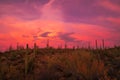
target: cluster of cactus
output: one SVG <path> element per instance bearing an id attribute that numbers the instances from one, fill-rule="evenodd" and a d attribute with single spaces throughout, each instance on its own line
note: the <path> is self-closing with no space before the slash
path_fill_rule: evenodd
<path id="1" fill-rule="evenodd" d="M 25 75 L 26 77 L 28 73 L 33 70 L 34 66 L 35 57 L 37 52 L 37 46 L 35 42 L 34 44 L 33 55 L 32 53 L 30 57 L 29 50 L 30 49 L 28 43 L 26 46 L 25 61 Z"/>
<path id="2" fill-rule="evenodd" d="M 6 51 L 5 54 L 0 55 L 0 80 L 9 80 L 9 79 L 13 80 L 13 79 L 10 78 L 12 77 L 14 77 L 15 80 L 17 75 L 23 78 L 19 80 L 24 80 L 24 74 L 26 80 L 34 80 L 35 77 L 37 80 L 36 76 L 38 77 L 38 76 L 33 74 L 41 74 L 40 77 L 47 77 L 51 75 L 54 78 L 58 73 L 58 78 L 59 78 L 59 75 L 65 75 L 61 77 L 66 77 L 66 75 L 71 74 L 70 78 L 73 78 L 72 80 L 78 80 L 74 78 L 81 78 L 80 77 L 85 78 L 79 80 L 87 80 L 91 79 L 92 80 L 97 80 L 94 78 L 98 78 L 101 80 L 109 80 L 109 76 L 108 73 L 112 73 L 114 71 L 114 74 L 119 76 L 119 66 L 120 58 L 119 60 L 120 53 L 119 55 L 120 49 L 120 47 L 108 48 L 110 49 L 105 48 L 104 40 L 102 40 L 101 48 L 99 48 L 97 39 L 95 42 L 96 44 L 96 48 L 94 49 L 91 48 L 90 41 L 88 44 L 88 48 L 80 48 L 78 44 L 78 46 L 73 46 L 73 48 L 69 48 L 69 46 L 66 42 L 62 49 L 62 46 L 59 46 L 58 49 L 53 48 L 49 46 L 49 41 L 48 39 L 46 46 L 46 48 L 38 48 L 38 47 L 35 42 L 34 45 L 33 49 L 30 48 L 28 44 L 27 43 L 25 48 L 20 48 L 17 43 L 17 48 L 16 50 L 12 48 L 12 46 L 9 47 L 9 52 Z M 115 78 L 116 76 L 110 74 L 110 76 Z M 7 76 L 11 77 L 8 79 L 4 79 Z M 38 80 L 47 80 L 43 78 Z M 114 70 L 113 71 L 108 71 L 111 70 L 112 67 Z M 31 76 L 33 77 L 28 79 L 28 77 L 31 77 Z M 65 80 L 67 80 L 67 78 L 64 79 Z M 61 80 L 63 80 L 63 79 L 58 79 Z M 115 69 L 114 68 L 115 66 L 116 68 Z M 21 74 L 18 73 L 22 72 L 21 73 Z M 116 78 L 119 79 L 119 78 L 120 77 Z M 24 63 L 24 67 L 23 65 Z M 42 58 L 39 58 L 40 57 Z M 36 72 L 37 71 L 39 72 Z"/>

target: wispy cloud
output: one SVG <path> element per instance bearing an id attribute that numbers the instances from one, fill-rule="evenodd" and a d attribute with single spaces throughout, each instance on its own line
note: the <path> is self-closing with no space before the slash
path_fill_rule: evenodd
<path id="1" fill-rule="evenodd" d="M 110 17 L 105 19 L 117 25 L 120 25 L 120 17 L 114 18 L 115 17 Z"/>
<path id="2" fill-rule="evenodd" d="M 48 20 L 57 21 L 62 21 L 63 20 L 62 13 L 61 9 L 56 7 L 53 7 L 53 4 L 55 0 L 49 0 L 49 2 L 44 5 L 43 6 L 41 10 L 42 15 L 41 13 L 41 19 L 43 20 L 47 20 L 50 21 Z"/>
<path id="3" fill-rule="evenodd" d="M 105 8 L 113 11 L 118 12 L 120 13 L 120 5 L 113 3 L 109 0 L 103 0 L 99 2 L 99 5 L 103 6 Z"/>

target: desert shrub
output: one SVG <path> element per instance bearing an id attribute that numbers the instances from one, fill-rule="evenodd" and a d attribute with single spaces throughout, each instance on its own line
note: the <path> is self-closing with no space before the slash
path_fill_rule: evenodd
<path id="1" fill-rule="evenodd" d="M 1 68 L 0 72 L 1 78 L 1 80 L 5 80 L 7 77 L 7 75 L 9 71 L 9 66 L 7 62 L 3 62 L 5 63 L 1 63 L 0 68 Z"/>
<path id="2" fill-rule="evenodd" d="M 74 79 L 73 80 L 77 78 L 78 79 L 80 78 L 84 80 L 94 80 L 98 79 L 96 80 L 100 79 L 103 80 L 101 79 L 105 79 L 107 80 L 108 78 L 107 73 L 107 69 L 104 65 L 104 62 L 101 61 L 96 59 L 97 58 L 93 58 L 93 54 L 90 53 L 86 51 L 82 51 L 82 52 L 73 53 L 57 54 L 49 56 L 48 55 L 46 59 L 48 62 L 48 68 L 54 67 L 54 70 L 56 65 L 59 66 L 59 70 L 60 70 L 60 68 L 63 73 L 64 77 L 68 77 L 64 75 L 68 75 L 69 73 L 69 77 L 73 78 L 74 76 Z M 70 75 L 71 73 L 71 77 Z"/>
<path id="3" fill-rule="evenodd" d="M 28 55 L 27 53 L 24 58 L 25 64 L 25 72 L 26 76 L 27 74 L 32 72 L 34 67 L 34 54 Z"/>

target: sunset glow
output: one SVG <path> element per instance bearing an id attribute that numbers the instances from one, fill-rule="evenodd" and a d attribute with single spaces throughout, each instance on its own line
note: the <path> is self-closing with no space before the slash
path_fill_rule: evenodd
<path id="1" fill-rule="evenodd" d="M 50 45 L 54 47 L 56 47 L 59 45 L 63 45 L 66 43 L 70 46 L 75 46 L 80 45 L 87 46 L 89 41 L 94 48 L 95 42 L 95 40 L 98 40 L 99 47 L 101 44 L 101 40 L 105 39 L 105 46 L 110 47 L 116 45 L 120 45 L 120 0 L 0 0 L 0 50 L 5 50 L 11 45 L 15 47 L 17 43 L 24 46 L 24 45 L 28 43 L 31 47 L 35 41 L 39 46 L 40 47 L 45 47 L 48 39 L 50 40 Z"/>

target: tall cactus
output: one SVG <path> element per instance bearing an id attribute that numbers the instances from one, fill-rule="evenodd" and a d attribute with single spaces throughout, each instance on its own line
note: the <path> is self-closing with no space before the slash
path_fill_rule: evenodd
<path id="1" fill-rule="evenodd" d="M 34 44 L 33 53 L 33 57 L 31 63 L 32 61 L 31 65 L 32 64 L 33 67 L 34 65 L 33 70 L 35 67 L 35 59 L 37 51 L 37 46 L 35 42 Z M 33 73 L 33 80 L 35 80 L 35 73 Z"/>
<path id="2" fill-rule="evenodd" d="M 73 48 L 74 51 L 76 49 L 74 45 Z"/>
<path id="3" fill-rule="evenodd" d="M 28 53 L 29 46 L 30 45 L 26 44 L 26 48 L 25 57 L 25 77 L 27 75 L 28 71 L 28 55 L 29 51 Z"/>
<path id="4" fill-rule="evenodd" d="M 34 55 L 34 59 L 35 58 L 37 50 L 37 46 L 35 42 L 34 45 L 34 51 L 33 49 L 34 53 L 33 51 Z"/>
<path id="5" fill-rule="evenodd" d="M 104 39 L 102 40 L 103 50 L 105 48 L 104 43 Z"/>
<path id="6" fill-rule="evenodd" d="M 47 41 L 46 47 L 49 48 L 49 38 Z"/>
<path id="7" fill-rule="evenodd" d="M 96 48 L 97 49 L 98 49 L 98 45 L 97 40 L 95 40 Z"/>
<path id="8" fill-rule="evenodd" d="M 64 48 L 67 49 L 67 43 L 65 43 Z"/>

